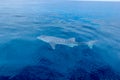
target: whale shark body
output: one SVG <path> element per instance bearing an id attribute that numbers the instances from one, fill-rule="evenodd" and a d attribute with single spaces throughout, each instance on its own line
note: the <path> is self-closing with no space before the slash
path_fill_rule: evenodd
<path id="1" fill-rule="evenodd" d="M 54 49 L 55 49 L 57 44 L 61 45 L 65 45 L 71 47 L 80 46 L 78 45 L 84 44 L 88 45 L 88 47 L 92 49 L 94 44 L 96 41 L 97 40 L 93 40 L 86 42 L 77 42 L 76 43 L 75 38 L 71 38 L 67 39 L 56 37 L 52 36 L 48 36 L 43 35 L 39 36 L 38 35 L 37 39 L 41 40 L 47 43 L 49 43 L 53 50 Z"/>

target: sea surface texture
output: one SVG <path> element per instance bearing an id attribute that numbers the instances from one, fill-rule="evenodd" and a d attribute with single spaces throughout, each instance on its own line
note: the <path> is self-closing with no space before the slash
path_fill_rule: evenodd
<path id="1" fill-rule="evenodd" d="M 41 2 L 36 0 L 36 2 L 23 2 L 21 1 L 17 3 L 1 1 L 0 6 L 0 80 L 120 80 L 120 2 L 89 2 L 67 1 L 61 1 L 57 2 L 57 1 Z M 67 39 L 71 38 L 75 38 L 76 42 L 86 42 L 94 40 L 98 41 L 93 45 L 93 48 L 89 48 L 88 45 L 81 44 L 81 45 L 73 47 L 73 48 L 68 46 L 62 45 L 56 45 L 56 48 L 53 50 L 49 44 L 36 38 L 42 35 L 51 36 Z"/>

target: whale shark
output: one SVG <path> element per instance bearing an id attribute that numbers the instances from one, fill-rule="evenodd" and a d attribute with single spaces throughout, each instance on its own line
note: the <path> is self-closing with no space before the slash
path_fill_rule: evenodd
<path id="1" fill-rule="evenodd" d="M 73 47 L 78 46 L 82 44 L 88 45 L 89 48 L 92 49 L 94 44 L 97 40 L 93 40 L 86 42 L 76 42 L 75 38 L 64 39 L 64 38 L 57 37 L 51 36 L 50 36 L 43 35 L 39 36 L 36 38 L 47 43 L 49 43 L 53 50 L 54 49 L 56 48 L 56 45 L 65 45 L 69 47 Z"/>

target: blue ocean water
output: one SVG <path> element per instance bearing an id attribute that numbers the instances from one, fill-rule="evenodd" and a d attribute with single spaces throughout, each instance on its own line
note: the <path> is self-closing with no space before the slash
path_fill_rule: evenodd
<path id="1" fill-rule="evenodd" d="M 62 1 L 60 2 L 49 2 L 27 3 L 0 3 L 0 60 L 0 80 L 120 80 L 120 35 L 119 37 L 120 31 L 120 2 L 86 2 Z M 76 46 L 72 48 L 64 45 L 57 45 L 54 51 L 49 44 L 39 40 L 36 38 L 41 35 L 53 36 L 68 39 L 74 37 L 77 42 L 86 42 L 92 40 L 97 40 L 92 49 L 85 45 Z"/>

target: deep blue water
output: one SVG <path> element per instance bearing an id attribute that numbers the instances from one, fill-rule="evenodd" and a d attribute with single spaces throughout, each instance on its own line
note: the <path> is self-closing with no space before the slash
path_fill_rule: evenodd
<path id="1" fill-rule="evenodd" d="M 60 2 L 26 3 L 6 3 L 0 3 L 0 60 L 0 80 L 120 80 L 120 35 L 119 37 L 120 31 L 120 2 L 69 2 L 63 1 L 65 2 Z M 92 40 L 97 40 L 97 41 L 91 50 L 87 45 L 83 45 L 77 46 L 72 48 L 67 46 L 61 45 L 57 45 L 54 51 L 49 44 L 39 40 L 36 38 L 41 35 L 45 35 L 58 37 L 67 39 L 72 37 L 76 37 L 75 38 L 77 42 L 86 42 Z"/>

